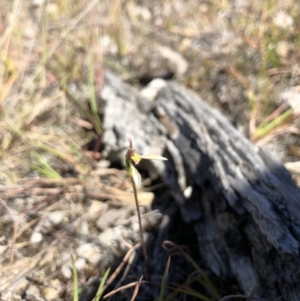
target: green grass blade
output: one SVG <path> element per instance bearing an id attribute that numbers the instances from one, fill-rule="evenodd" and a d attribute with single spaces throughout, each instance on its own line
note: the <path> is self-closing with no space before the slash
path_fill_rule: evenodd
<path id="1" fill-rule="evenodd" d="M 95 298 L 95 301 L 99 301 L 103 293 L 103 289 L 108 277 L 110 270 L 110 268 L 108 268 L 101 280 L 100 284 L 97 291 Z"/>
<path id="2" fill-rule="evenodd" d="M 180 294 L 180 291 L 176 289 L 177 290 L 173 290 L 173 292 L 167 296 L 164 300 L 165 301 L 170 301 L 174 300 L 177 295 Z"/>
<path id="3" fill-rule="evenodd" d="M 264 136 L 273 130 L 277 127 L 284 123 L 284 121 L 293 115 L 294 113 L 293 109 L 290 109 L 280 115 L 272 121 L 266 125 L 257 129 L 254 135 L 255 138 L 257 139 L 263 136 Z"/>
<path id="4" fill-rule="evenodd" d="M 182 253 L 188 262 L 190 262 L 194 268 L 198 271 L 199 274 L 202 278 L 201 282 L 206 289 L 215 297 L 219 300 L 220 296 L 213 284 L 210 281 L 206 275 L 203 271 L 197 264 L 187 253 L 182 250 Z"/>
<path id="5" fill-rule="evenodd" d="M 186 253 L 181 247 L 169 241 L 164 241 L 165 247 L 170 246 L 174 249 L 174 248 L 177 249 L 194 268 L 197 272 L 199 276 L 200 274 L 201 279 L 200 283 L 206 288 L 208 292 L 217 299 L 219 299 L 221 298 L 217 290 L 206 275 L 205 273 L 200 267 L 193 259 L 193 258 Z M 193 277 L 193 279 L 198 280 L 197 278 Z"/>
<path id="6" fill-rule="evenodd" d="M 79 295 L 78 280 L 78 276 L 75 265 L 74 259 L 72 256 L 72 262 L 73 278 L 73 301 L 78 301 L 79 299 Z"/>
<path id="7" fill-rule="evenodd" d="M 167 278 L 169 270 L 171 258 L 169 255 L 167 262 L 164 272 L 164 274 L 162 280 L 160 291 L 160 294 L 158 299 L 155 300 L 159 301 L 163 301 L 164 299 L 164 298 L 166 287 Z"/>
<path id="8" fill-rule="evenodd" d="M 211 299 L 200 293 L 190 289 L 177 288 L 175 291 L 178 291 L 185 294 L 196 297 L 198 299 L 204 301 L 212 301 Z"/>
<path id="9" fill-rule="evenodd" d="M 99 135 L 102 133 L 102 125 L 101 120 L 98 114 L 98 110 L 95 96 L 94 77 L 94 63 L 92 57 L 92 55 L 90 55 L 89 74 L 89 88 L 90 96 L 89 98 L 90 106 L 94 121 L 94 125 L 96 133 Z"/>
<path id="10" fill-rule="evenodd" d="M 62 178 L 48 163 L 43 157 L 36 152 L 34 151 L 32 151 L 34 156 L 38 163 L 38 164 L 33 166 L 34 169 L 38 171 L 45 176 L 50 179 L 60 179 Z"/>
<path id="11" fill-rule="evenodd" d="M 48 152 L 49 153 L 50 153 L 56 156 L 61 159 L 66 160 L 66 155 L 62 152 L 56 149 L 51 147 L 44 143 L 40 142 L 39 141 L 36 147 Z"/>

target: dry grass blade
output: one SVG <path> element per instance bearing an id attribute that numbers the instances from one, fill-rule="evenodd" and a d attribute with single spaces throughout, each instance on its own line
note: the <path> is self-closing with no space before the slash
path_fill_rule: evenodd
<path id="1" fill-rule="evenodd" d="M 127 263 L 134 251 L 140 247 L 140 244 L 137 244 L 129 250 L 128 251 L 124 257 L 122 261 L 119 265 L 117 269 L 115 270 L 107 281 L 104 287 L 104 290 L 114 281 L 119 274 L 126 263 Z"/>
<path id="2" fill-rule="evenodd" d="M 132 299 L 131 297 L 130 301 L 134 301 L 138 293 L 140 286 L 143 276 L 141 276 L 138 282 L 135 287 L 134 291 L 133 292 Z"/>
<path id="3" fill-rule="evenodd" d="M 136 204 L 136 208 L 138 216 L 139 226 L 141 242 L 142 247 L 143 251 L 144 258 L 146 266 L 148 269 L 149 262 L 144 239 L 143 232 L 142 224 L 141 215 L 140 211 L 139 206 L 138 198 L 136 185 L 134 180 L 131 176 L 131 180 L 134 192 L 134 196 Z"/>
<path id="4" fill-rule="evenodd" d="M 220 298 L 219 294 L 217 290 L 213 285 L 206 275 L 196 262 L 194 261 L 192 257 L 187 254 L 182 247 L 177 245 L 170 241 L 164 241 L 163 243 L 163 247 L 169 254 L 170 250 L 172 253 L 176 251 L 177 252 L 183 255 L 188 262 L 192 265 L 199 274 L 201 277 L 201 282 L 203 285 L 212 295 L 213 296 L 218 299 Z"/>
<path id="5" fill-rule="evenodd" d="M 139 281 L 133 282 L 118 288 L 103 296 L 103 299 L 106 299 L 110 297 L 123 290 L 125 290 L 131 287 L 133 287 L 137 285 L 139 285 L 140 281 L 139 279 Z"/>

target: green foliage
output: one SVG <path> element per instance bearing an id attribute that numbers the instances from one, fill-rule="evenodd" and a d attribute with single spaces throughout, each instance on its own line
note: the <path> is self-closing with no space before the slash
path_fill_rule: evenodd
<path id="1" fill-rule="evenodd" d="M 61 177 L 49 164 L 46 160 L 45 158 L 40 155 L 35 151 L 32 151 L 33 156 L 35 159 L 37 163 L 32 165 L 33 169 L 37 170 L 40 173 L 44 176 L 49 179 L 61 179 Z"/>
<path id="2" fill-rule="evenodd" d="M 74 258 L 72 256 L 72 263 L 73 279 L 73 301 L 78 301 L 79 299 L 79 294 L 78 277 L 77 270 L 76 270 Z"/>
<path id="3" fill-rule="evenodd" d="M 108 268 L 101 280 L 100 284 L 97 291 L 95 298 L 95 301 L 99 301 L 103 293 L 104 286 L 107 280 L 110 270 L 110 268 Z"/>
<path id="4" fill-rule="evenodd" d="M 171 258 L 172 257 L 168 257 L 167 263 L 166 264 L 165 269 L 162 280 L 160 290 L 160 294 L 158 298 L 157 297 L 156 301 L 163 301 L 164 299 L 166 288 L 167 279 L 170 266 Z"/>
<path id="5" fill-rule="evenodd" d="M 95 93 L 94 80 L 94 65 L 95 63 L 93 59 L 91 58 L 94 56 L 90 55 L 89 74 L 89 85 L 90 99 L 89 99 L 91 111 L 93 118 L 93 124 L 95 128 L 96 133 L 99 135 L 101 135 L 102 131 L 102 127 L 101 120 L 98 113 L 98 107 L 96 101 Z"/>

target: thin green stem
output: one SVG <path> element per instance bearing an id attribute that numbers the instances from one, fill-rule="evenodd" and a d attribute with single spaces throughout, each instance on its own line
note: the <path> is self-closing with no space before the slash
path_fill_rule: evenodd
<path id="1" fill-rule="evenodd" d="M 285 120 L 293 115 L 293 109 L 289 109 L 283 113 L 266 125 L 257 129 L 255 135 L 254 134 L 255 139 L 258 139 L 266 135 L 273 130 L 278 126 L 280 126 Z"/>

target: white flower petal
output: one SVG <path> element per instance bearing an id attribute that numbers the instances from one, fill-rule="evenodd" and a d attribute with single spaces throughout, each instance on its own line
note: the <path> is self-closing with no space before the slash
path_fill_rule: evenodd
<path id="1" fill-rule="evenodd" d="M 132 163 L 131 166 L 132 177 L 135 183 L 137 189 L 138 188 L 141 186 L 141 176 L 137 170 Z"/>
<path id="2" fill-rule="evenodd" d="M 139 156 L 143 159 L 156 160 L 168 160 L 168 159 L 159 155 L 141 155 Z"/>

